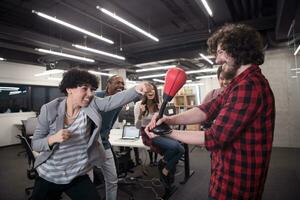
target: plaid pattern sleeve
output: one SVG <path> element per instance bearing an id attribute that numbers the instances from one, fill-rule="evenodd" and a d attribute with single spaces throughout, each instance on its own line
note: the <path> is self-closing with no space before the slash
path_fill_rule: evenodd
<path id="1" fill-rule="evenodd" d="M 257 66 L 252 66 L 232 81 L 230 85 L 223 94 L 219 96 L 214 100 L 198 107 L 206 113 L 208 119 L 215 119 L 214 123 L 211 128 L 205 131 L 205 146 L 212 153 L 210 186 L 209 195 L 214 198 L 219 200 L 232 199 L 261 199 L 269 164 L 272 146 L 275 115 L 275 108 L 274 97 L 267 80 L 264 77 Z"/>

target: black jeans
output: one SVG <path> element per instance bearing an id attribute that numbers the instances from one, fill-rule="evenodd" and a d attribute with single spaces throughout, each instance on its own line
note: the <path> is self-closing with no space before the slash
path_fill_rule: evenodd
<path id="1" fill-rule="evenodd" d="M 88 175 L 83 175 L 85 176 L 80 176 L 71 181 L 69 184 L 56 184 L 48 181 L 40 177 L 39 177 L 35 180 L 34 191 L 33 189 L 32 199 L 35 200 L 59 200 L 63 192 L 64 192 L 73 200 L 83 200 L 81 199 L 90 200 L 99 200 L 101 199 L 95 187 L 89 178 Z"/>

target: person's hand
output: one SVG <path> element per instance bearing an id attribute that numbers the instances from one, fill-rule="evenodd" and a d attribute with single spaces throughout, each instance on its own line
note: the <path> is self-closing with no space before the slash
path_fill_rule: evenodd
<path id="1" fill-rule="evenodd" d="M 152 86 L 152 85 L 147 82 L 143 82 L 139 84 L 140 85 L 135 86 L 135 90 L 139 93 L 143 95 L 148 92 L 151 92 L 153 87 Z"/>
<path id="2" fill-rule="evenodd" d="M 53 135 L 52 135 L 48 138 L 48 142 L 49 146 L 51 146 L 55 143 L 61 143 L 67 140 L 71 137 L 71 133 L 70 132 L 68 129 L 62 129 L 59 131 Z"/>
<path id="3" fill-rule="evenodd" d="M 145 131 L 147 134 L 150 133 L 153 128 L 163 123 L 164 123 L 168 124 L 169 118 L 167 116 L 163 116 L 161 119 L 157 120 L 159 114 L 158 112 L 154 114 L 149 124 L 145 127 Z"/>
<path id="4" fill-rule="evenodd" d="M 140 109 L 141 113 L 145 111 L 146 109 L 146 105 L 145 104 L 141 104 L 140 107 Z"/>
<path id="5" fill-rule="evenodd" d="M 145 128 L 145 131 L 149 138 L 152 138 L 150 139 L 160 136 L 158 135 L 157 135 L 152 132 L 148 130 L 147 132 Z"/>

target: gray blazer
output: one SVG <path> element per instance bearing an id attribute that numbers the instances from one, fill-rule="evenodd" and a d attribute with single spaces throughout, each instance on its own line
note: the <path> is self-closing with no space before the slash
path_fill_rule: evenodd
<path id="1" fill-rule="evenodd" d="M 131 89 L 120 92 L 114 95 L 103 98 L 95 97 L 93 99 L 87 107 L 82 108 L 85 113 L 92 122 L 91 136 L 89 140 L 87 149 L 89 162 L 93 165 L 98 167 L 102 164 L 105 159 L 105 152 L 104 148 L 102 144 L 101 137 L 99 137 L 102 121 L 100 111 L 109 111 L 124 105 L 132 101 L 140 95 L 132 87 Z M 36 159 L 34 167 L 36 167 L 46 161 L 59 146 L 57 142 L 50 150 L 48 143 L 48 137 L 56 133 L 63 128 L 64 124 L 64 120 L 66 103 L 66 97 L 62 97 L 54 100 L 42 106 L 38 120 L 38 124 L 33 136 L 32 141 L 32 149 L 35 151 L 40 152 L 40 154 Z"/>

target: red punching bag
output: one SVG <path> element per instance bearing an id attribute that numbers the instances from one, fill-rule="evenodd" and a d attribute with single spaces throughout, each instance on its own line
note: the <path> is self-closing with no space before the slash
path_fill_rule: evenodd
<path id="1" fill-rule="evenodd" d="M 161 118 L 163 115 L 165 109 L 168 102 L 172 100 L 172 99 L 185 83 L 187 78 L 185 71 L 177 67 L 168 70 L 165 77 L 165 81 L 163 98 L 163 102 L 161 108 L 160 106 L 159 114 L 157 118 L 157 120 Z M 172 130 L 167 124 L 163 123 L 150 130 L 154 133 L 158 135 L 165 135 L 171 133 Z"/>
<path id="2" fill-rule="evenodd" d="M 164 101 L 166 97 L 167 99 L 165 100 L 169 101 L 173 100 L 172 99 L 176 94 L 182 87 L 186 82 L 187 76 L 184 70 L 180 68 L 176 67 L 168 70 L 165 77 L 164 94 Z"/>

